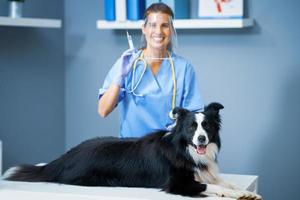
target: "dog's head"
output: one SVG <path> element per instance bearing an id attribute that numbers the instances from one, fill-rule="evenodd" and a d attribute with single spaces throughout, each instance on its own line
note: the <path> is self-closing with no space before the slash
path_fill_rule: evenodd
<path id="1" fill-rule="evenodd" d="M 174 116 L 176 116 L 176 125 L 173 130 L 177 136 L 180 137 L 181 143 L 185 143 L 187 146 L 189 151 L 195 156 L 205 156 L 207 153 L 207 149 L 210 144 L 214 144 L 214 147 L 217 147 L 217 151 L 220 147 L 220 141 L 219 132 L 221 124 L 220 116 L 219 114 L 219 110 L 225 108 L 219 103 L 212 103 L 205 107 L 204 111 L 200 113 L 191 112 L 185 109 L 176 107 L 173 111 Z"/>

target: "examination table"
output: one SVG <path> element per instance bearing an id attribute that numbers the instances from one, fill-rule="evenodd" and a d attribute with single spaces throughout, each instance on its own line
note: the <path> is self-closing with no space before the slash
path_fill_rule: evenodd
<path id="1" fill-rule="evenodd" d="M 73 200 L 148 200 L 152 199 L 159 200 L 165 200 L 200 199 L 196 198 L 185 197 L 178 195 L 168 194 L 157 189 L 147 188 L 136 188 L 114 187 L 92 187 L 76 186 L 52 183 L 41 183 L 19 182 L 0 180 L 0 200 Z M 242 189 L 257 192 L 258 176 L 248 175 L 222 174 L 221 176 L 226 180 L 234 183 Z M 233 200 L 229 198 L 209 197 L 204 200 Z"/>

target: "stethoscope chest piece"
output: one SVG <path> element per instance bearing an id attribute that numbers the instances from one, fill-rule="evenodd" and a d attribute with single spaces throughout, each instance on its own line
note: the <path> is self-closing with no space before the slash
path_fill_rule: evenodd
<path id="1" fill-rule="evenodd" d="M 176 118 L 176 114 L 173 114 L 173 110 L 172 109 L 169 113 L 169 118 L 173 120 L 177 119 Z"/>

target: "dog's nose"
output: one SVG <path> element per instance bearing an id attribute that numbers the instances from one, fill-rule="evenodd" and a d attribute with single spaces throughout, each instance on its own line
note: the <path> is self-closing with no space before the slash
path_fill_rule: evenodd
<path id="1" fill-rule="evenodd" d="M 198 135 L 198 140 L 200 143 L 204 143 L 206 141 L 206 137 L 204 135 L 200 135 L 199 137 Z"/>

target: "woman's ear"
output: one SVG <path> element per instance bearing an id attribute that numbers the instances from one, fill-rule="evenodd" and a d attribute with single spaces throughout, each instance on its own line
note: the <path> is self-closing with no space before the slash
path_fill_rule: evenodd
<path id="1" fill-rule="evenodd" d="M 145 28 L 145 24 L 143 23 L 141 28 L 142 30 L 142 32 L 145 36 L 145 30 L 146 32 Z"/>

